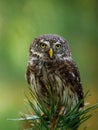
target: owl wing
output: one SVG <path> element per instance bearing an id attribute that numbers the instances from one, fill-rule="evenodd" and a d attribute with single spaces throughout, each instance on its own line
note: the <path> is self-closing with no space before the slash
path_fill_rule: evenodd
<path id="1" fill-rule="evenodd" d="M 64 64 L 60 66 L 59 71 L 62 77 L 62 79 L 65 79 L 67 85 L 68 84 L 70 87 L 72 92 L 73 90 L 73 93 L 76 93 L 78 97 L 79 101 L 83 99 L 83 94 L 82 85 L 80 79 L 80 74 L 77 66 L 73 60 L 69 60 L 71 61 L 67 60 L 63 62 L 65 63 Z M 80 105 L 80 107 L 83 107 L 84 103 L 82 102 Z"/>
<path id="2" fill-rule="evenodd" d="M 79 101 L 82 100 L 83 100 L 83 91 L 81 82 L 80 77 L 80 73 L 76 64 L 72 61 L 70 64 L 70 65 L 72 69 L 71 68 L 71 73 L 69 73 L 69 81 L 68 81 L 76 93 L 77 93 Z M 83 101 L 80 105 L 80 107 L 83 107 L 84 103 Z"/>

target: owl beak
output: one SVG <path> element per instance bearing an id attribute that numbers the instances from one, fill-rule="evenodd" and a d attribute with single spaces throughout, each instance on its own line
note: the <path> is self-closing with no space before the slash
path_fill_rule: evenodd
<path id="1" fill-rule="evenodd" d="M 50 58 L 54 57 L 53 56 L 53 50 L 54 49 L 50 48 L 49 53 Z"/>

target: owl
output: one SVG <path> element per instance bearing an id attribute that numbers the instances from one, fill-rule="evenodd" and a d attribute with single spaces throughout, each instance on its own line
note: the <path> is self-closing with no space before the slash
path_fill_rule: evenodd
<path id="1" fill-rule="evenodd" d="M 37 100 L 43 108 L 49 108 L 51 104 L 50 97 L 54 98 L 53 99 L 54 105 L 58 104 L 59 102 L 59 106 L 64 106 L 65 111 L 66 113 L 74 108 L 79 101 L 83 99 L 83 92 L 81 83 L 80 78 L 80 76 L 78 68 L 76 64 L 73 60 L 69 49 L 68 42 L 62 37 L 55 34 L 44 34 L 46 35 L 42 35 L 34 39 L 34 40 L 30 46 L 29 53 L 29 58 L 27 67 L 26 76 L 27 80 L 30 85 L 31 90 Z M 83 102 L 82 102 L 79 107 L 80 108 L 84 107 L 83 106 Z"/>

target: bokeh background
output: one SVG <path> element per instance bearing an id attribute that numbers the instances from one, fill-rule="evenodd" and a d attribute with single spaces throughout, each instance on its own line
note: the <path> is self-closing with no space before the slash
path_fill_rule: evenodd
<path id="1" fill-rule="evenodd" d="M 74 59 L 77 63 L 81 73 L 81 77 L 83 85 L 84 91 L 85 93 L 88 89 L 90 92 L 90 96 L 86 99 L 92 105 L 98 102 L 98 0 L 73 0 L 75 1 L 67 0 L 0 0 L 0 130 L 16 130 L 20 129 L 18 122 L 8 121 L 7 118 L 16 118 L 19 116 L 18 113 L 24 110 L 24 92 L 28 86 L 25 80 L 25 74 L 28 57 L 28 50 L 29 46 L 33 39 L 39 35 L 49 33 L 57 34 L 62 36 L 69 41 L 71 51 Z M 87 130 L 98 130 L 98 111 L 93 117 L 84 124 L 82 126 L 80 129 L 81 130 L 87 125 Z"/>

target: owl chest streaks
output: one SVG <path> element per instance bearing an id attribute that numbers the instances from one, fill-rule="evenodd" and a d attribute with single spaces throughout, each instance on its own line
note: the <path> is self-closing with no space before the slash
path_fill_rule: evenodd
<path id="1" fill-rule="evenodd" d="M 82 97 L 81 88 L 80 80 L 79 77 L 76 66 L 75 65 L 71 60 L 70 62 L 67 60 L 60 63 L 61 64 L 55 63 L 57 64 L 47 63 L 39 63 L 40 65 L 40 67 L 38 67 L 39 65 L 35 67 L 29 64 L 28 67 L 27 75 L 29 83 L 31 84 L 31 88 L 33 92 L 40 104 L 44 107 L 50 106 L 50 100 L 51 100 L 50 96 L 52 96 L 54 103 L 55 104 L 59 103 L 61 105 L 65 105 L 66 107 L 66 111 L 73 108 L 78 102 Z"/>

